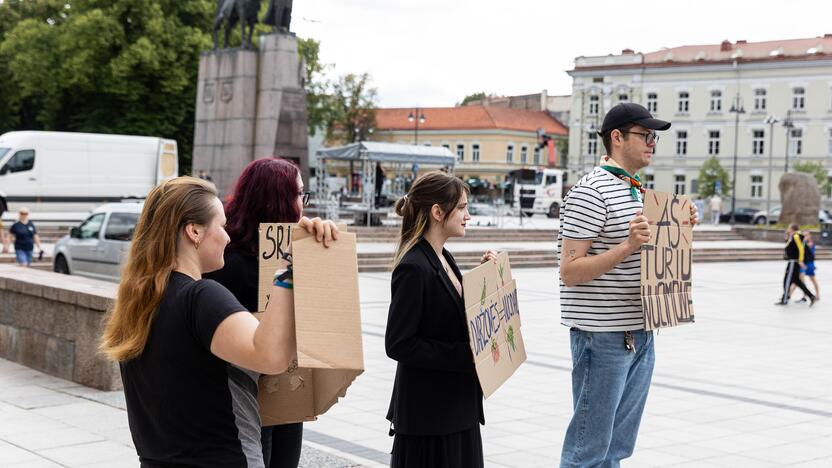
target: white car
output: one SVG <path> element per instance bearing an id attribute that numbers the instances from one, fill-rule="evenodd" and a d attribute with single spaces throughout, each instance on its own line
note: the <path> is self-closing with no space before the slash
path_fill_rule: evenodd
<path id="1" fill-rule="evenodd" d="M 766 224 L 777 224 L 781 211 L 781 207 L 773 207 L 771 211 L 771 215 L 770 217 L 764 209 L 755 213 L 752 220 L 753 224 L 763 225 Z M 823 224 L 832 222 L 832 216 L 826 211 L 821 209 L 818 214 L 819 223 Z"/>
<path id="2" fill-rule="evenodd" d="M 77 227 L 71 229 L 69 235 L 63 237 L 55 244 L 53 270 L 60 273 L 84 276 L 112 281 L 119 281 L 122 262 L 128 251 L 139 216 L 144 203 L 110 203 L 94 209 L 88 218 Z"/>

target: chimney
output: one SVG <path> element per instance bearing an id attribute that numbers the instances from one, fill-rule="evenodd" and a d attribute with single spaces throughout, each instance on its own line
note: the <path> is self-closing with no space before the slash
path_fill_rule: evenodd
<path id="1" fill-rule="evenodd" d="M 623 55 L 633 55 L 634 53 L 634 51 L 632 49 L 626 48 L 621 51 L 622 56 Z"/>
<path id="2" fill-rule="evenodd" d="M 726 40 L 725 40 L 721 43 L 721 47 L 720 50 L 724 52 L 724 51 L 728 51 L 732 50 L 732 45 L 730 41 Z"/>

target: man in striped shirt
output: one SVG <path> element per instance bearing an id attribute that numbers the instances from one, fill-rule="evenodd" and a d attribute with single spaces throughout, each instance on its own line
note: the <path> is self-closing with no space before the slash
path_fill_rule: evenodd
<path id="1" fill-rule="evenodd" d="M 558 243 L 561 281 L 560 290 L 562 324 L 569 326 L 573 364 L 572 380 L 574 413 L 566 432 L 561 458 L 561 467 L 619 466 L 620 460 L 632 454 L 651 379 L 655 359 L 652 333 L 644 330 L 640 291 L 640 247 L 650 239 L 648 220 L 642 214 L 642 189 L 638 171 L 650 164 L 658 138 L 656 131 L 669 129 L 670 123 L 653 118 L 645 108 L 635 103 L 621 103 L 612 108 L 605 117 L 600 133 L 607 153 L 597 167 L 578 181 L 567 196 L 562 209 Z M 691 224 L 698 218 L 695 207 L 691 204 Z"/>

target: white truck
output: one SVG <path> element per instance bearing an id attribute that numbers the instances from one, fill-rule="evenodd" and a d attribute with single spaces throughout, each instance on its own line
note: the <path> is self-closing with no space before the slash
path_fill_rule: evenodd
<path id="1" fill-rule="evenodd" d="M 178 176 L 178 153 L 176 141 L 154 137 L 62 132 L 28 131 L 16 131 L 0 135 L 0 210 L 15 210 L 23 205 L 40 212 L 88 211 L 99 204 L 134 198 L 144 198 L 153 187 L 161 181 Z"/>
<path id="2" fill-rule="evenodd" d="M 563 201 L 563 192 L 566 175 L 565 170 L 544 168 L 545 169 L 522 169 L 510 172 L 508 176 L 512 190 L 512 208 L 519 208 L 527 217 L 536 214 L 545 214 L 551 218 L 558 218 Z"/>

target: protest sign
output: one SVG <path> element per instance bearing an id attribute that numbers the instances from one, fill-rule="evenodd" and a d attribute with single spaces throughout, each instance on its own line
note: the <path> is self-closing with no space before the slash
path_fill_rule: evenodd
<path id="1" fill-rule="evenodd" d="M 490 261 L 477 267 L 463 275 L 464 301 L 471 345 L 477 373 L 484 396 L 488 398 L 505 382 L 526 359 L 525 347 L 520 329 L 521 327 L 515 280 L 512 279 L 508 253 L 502 251 L 497 257 L 496 262 Z"/>
<path id="2" fill-rule="evenodd" d="M 298 357 L 288 371 L 282 374 L 260 377 L 258 400 L 263 426 L 314 420 L 318 416 L 324 413 L 342 397 L 355 378 L 363 372 L 363 349 L 361 337 L 356 241 L 355 234 L 346 232 L 346 226 L 339 226 L 338 240 L 326 248 L 303 229 L 296 229 L 296 224 L 260 224 L 258 309 L 264 310 L 272 287 L 272 280 L 280 255 L 292 245 L 293 266 L 295 327 Z"/>
<path id="3" fill-rule="evenodd" d="M 645 330 L 671 327 L 694 322 L 694 314 L 691 292 L 692 264 L 692 241 L 693 227 L 690 222 L 690 200 L 686 197 L 673 194 L 647 190 L 644 194 L 643 214 L 648 218 L 650 229 L 650 241 L 641 247 L 641 296 L 645 326 Z"/>

